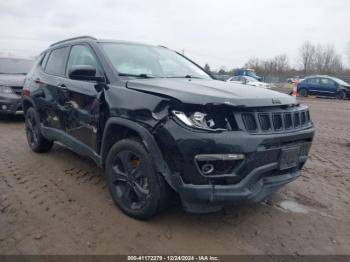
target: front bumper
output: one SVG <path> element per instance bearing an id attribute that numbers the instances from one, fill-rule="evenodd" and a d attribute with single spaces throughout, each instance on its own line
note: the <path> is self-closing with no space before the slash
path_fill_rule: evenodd
<path id="1" fill-rule="evenodd" d="M 0 94 L 0 113 L 3 114 L 18 114 L 22 113 L 22 101 L 21 97 L 15 94 L 10 94 L 6 95 L 2 94 L 1 96 Z"/>
<path id="2" fill-rule="evenodd" d="M 259 202 L 284 185 L 294 180 L 300 176 L 300 171 L 306 160 L 309 148 L 314 135 L 314 128 L 310 127 L 295 132 L 275 134 L 250 134 L 240 131 L 216 133 L 196 132 L 185 128 L 171 120 L 156 132 L 156 140 L 172 173 L 171 186 L 179 193 L 185 209 L 191 212 L 209 212 L 221 209 L 224 204 L 235 202 Z M 247 157 L 235 166 L 231 173 L 226 173 L 218 177 L 203 175 L 196 162 L 196 156 L 201 154 L 243 154 Z M 299 156 L 298 165 L 282 170 L 280 166 L 282 149 L 297 146 L 305 149 Z"/>

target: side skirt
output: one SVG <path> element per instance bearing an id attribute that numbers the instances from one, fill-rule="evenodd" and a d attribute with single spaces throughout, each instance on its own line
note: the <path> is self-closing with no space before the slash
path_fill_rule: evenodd
<path id="1" fill-rule="evenodd" d="M 68 147 L 73 151 L 80 155 L 89 157 L 90 158 L 100 167 L 102 167 L 101 161 L 101 157 L 94 151 L 91 148 L 80 141 L 64 132 L 64 131 L 48 127 L 45 127 L 41 125 L 41 131 L 43 135 L 46 139 L 54 141 L 58 141 L 62 143 Z"/>

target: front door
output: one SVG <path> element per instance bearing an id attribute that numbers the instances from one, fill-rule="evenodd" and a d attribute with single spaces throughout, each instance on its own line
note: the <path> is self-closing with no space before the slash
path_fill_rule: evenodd
<path id="1" fill-rule="evenodd" d="M 65 105 L 65 112 L 66 116 L 65 121 L 65 125 L 66 133 L 96 152 L 97 151 L 98 125 L 99 108 L 98 93 L 95 88 L 96 83 L 89 81 L 72 80 L 68 78 L 68 73 L 72 66 L 79 65 L 90 65 L 96 68 L 98 74 L 102 75 L 102 71 L 97 60 L 95 55 L 92 50 L 88 45 L 76 45 L 71 48 L 68 60 L 66 73 L 67 77 L 64 87 L 67 93 L 67 99 Z"/>

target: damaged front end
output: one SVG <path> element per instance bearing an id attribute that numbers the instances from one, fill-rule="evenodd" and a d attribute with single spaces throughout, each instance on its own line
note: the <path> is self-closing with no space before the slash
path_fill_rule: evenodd
<path id="1" fill-rule="evenodd" d="M 288 106 L 264 108 L 236 108 L 224 105 L 216 106 L 206 106 L 199 108 L 193 105 L 184 105 L 171 111 L 170 117 L 154 130 L 154 136 L 173 175 L 172 185 L 179 193 L 186 209 L 193 212 L 202 212 L 215 211 L 221 208 L 225 203 L 242 201 L 257 202 L 262 200 L 279 188 L 297 178 L 306 160 L 314 134 L 314 129 L 306 107 L 298 106 Z"/>
<path id="2" fill-rule="evenodd" d="M 161 160 L 166 167 L 162 172 L 170 186 L 179 193 L 185 209 L 196 213 L 217 211 L 227 203 L 248 202 L 259 202 L 276 190 L 300 176 L 300 171 L 306 161 L 313 137 L 314 131 L 308 108 L 295 103 L 277 105 L 270 99 L 269 106 L 243 106 L 238 103 L 224 101 L 203 104 L 185 103 L 177 99 L 161 94 L 157 94 L 152 90 L 133 90 L 133 106 L 131 111 L 124 111 L 119 108 L 118 115 L 139 122 L 149 130 L 160 153 L 155 161 Z"/>

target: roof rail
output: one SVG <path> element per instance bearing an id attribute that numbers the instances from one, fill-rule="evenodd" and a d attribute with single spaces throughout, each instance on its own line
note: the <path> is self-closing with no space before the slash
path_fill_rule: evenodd
<path id="1" fill-rule="evenodd" d="M 50 45 L 50 47 L 59 44 L 70 41 L 75 40 L 81 39 L 85 39 L 98 40 L 94 37 L 90 36 L 78 36 L 80 37 L 76 37 L 63 40 L 56 42 Z"/>

